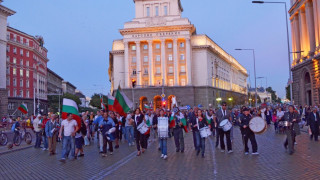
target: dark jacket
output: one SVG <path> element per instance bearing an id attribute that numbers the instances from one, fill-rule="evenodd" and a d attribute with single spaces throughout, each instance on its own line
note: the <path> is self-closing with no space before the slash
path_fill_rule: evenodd
<path id="1" fill-rule="evenodd" d="M 243 114 L 241 114 L 240 119 L 240 125 L 241 131 L 244 135 L 244 133 L 248 134 L 246 133 L 250 133 L 252 132 L 250 128 L 249 127 L 250 119 L 251 121 L 252 117 L 251 114 L 247 115 L 247 116 Z M 244 128 L 245 124 L 246 126 L 248 127 Z"/>
<path id="2" fill-rule="evenodd" d="M 307 120 L 308 126 L 309 124 L 311 129 L 319 128 L 320 123 L 319 120 L 320 122 L 320 117 L 318 112 L 316 112 L 316 117 L 315 117 L 313 112 L 309 113 L 309 116 Z"/>
<path id="3" fill-rule="evenodd" d="M 285 112 L 283 117 L 282 117 L 280 121 L 288 121 L 292 123 L 292 127 L 291 125 L 292 130 L 294 130 L 296 134 L 296 135 L 300 135 L 301 134 L 300 130 L 299 123 L 301 120 L 299 114 L 296 112 L 291 113 L 289 112 Z M 296 119 L 295 123 L 294 121 L 293 123 L 293 119 Z"/>
<path id="4" fill-rule="evenodd" d="M 134 123 L 134 130 L 137 131 L 138 131 L 137 128 L 143 121 L 144 117 L 143 113 L 142 115 L 141 113 L 139 117 L 137 117 L 137 122 L 136 120 L 136 116 L 138 115 L 134 115 L 133 117 Z"/>
<path id="5" fill-rule="evenodd" d="M 196 131 L 200 131 L 198 130 L 204 127 L 209 125 L 208 124 L 208 123 L 204 117 L 201 122 L 200 120 L 199 122 L 198 117 L 197 117 L 193 119 L 192 119 L 190 123 L 191 123 L 192 129 L 192 130 L 196 132 Z M 196 126 L 197 122 L 198 120 L 199 127 L 194 127 L 195 124 Z"/>
<path id="6" fill-rule="evenodd" d="M 196 123 L 196 116 L 194 112 L 190 112 L 192 113 L 189 113 L 188 117 L 189 115 L 189 122 L 191 125 L 192 132 L 193 131 L 199 130 L 198 129 L 193 127 L 194 123 Z"/>

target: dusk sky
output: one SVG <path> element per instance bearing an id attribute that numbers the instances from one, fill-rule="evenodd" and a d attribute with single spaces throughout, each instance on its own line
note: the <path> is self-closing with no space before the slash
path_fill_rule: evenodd
<path id="1" fill-rule="evenodd" d="M 44 37 L 49 59 L 48 67 L 65 79 L 73 84 L 87 96 L 91 96 L 94 92 L 107 94 L 110 90 L 110 84 L 108 76 L 109 52 L 112 48 L 112 42 L 116 39 L 122 39 L 119 30 L 123 28 L 124 23 L 134 18 L 135 12 L 133 0 L 27 0 L 4 0 L 3 5 L 17 12 L 14 16 L 9 17 L 8 21 L 10 26 L 31 35 L 40 35 Z M 220 46 L 239 61 L 250 73 L 252 87 L 254 87 L 253 64 L 253 59 L 251 51 L 235 51 L 234 48 L 252 48 L 256 49 L 257 76 L 267 77 L 269 85 L 275 90 L 282 99 L 285 94 L 285 89 L 288 79 L 287 41 L 284 6 L 280 4 L 252 4 L 250 0 L 181 0 L 184 11 L 182 16 L 188 18 L 197 29 L 197 34 L 206 34 Z M 258 80 L 256 85 L 266 87 L 266 80 Z M 290 0 L 285 1 L 290 9 Z"/>

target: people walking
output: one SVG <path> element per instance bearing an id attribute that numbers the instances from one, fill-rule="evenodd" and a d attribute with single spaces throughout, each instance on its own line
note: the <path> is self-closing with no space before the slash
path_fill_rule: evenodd
<path id="1" fill-rule="evenodd" d="M 48 139 L 49 155 L 55 155 L 56 153 L 57 134 L 58 130 L 58 123 L 56 121 L 56 115 L 54 114 L 52 114 L 49 121 L 48 120 L 45 126 L 45 132 L 46 136 Z"/>

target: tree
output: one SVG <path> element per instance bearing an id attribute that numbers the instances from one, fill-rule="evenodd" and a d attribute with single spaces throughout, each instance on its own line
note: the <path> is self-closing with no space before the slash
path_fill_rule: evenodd
<path id="1" fill-rule="evenodd" d="M 78 106 L 81 104 L 80 98 L 77 96 L 69 93 L 65 93 L 62 97 L 63 98 L 65 98 L 73 100 L 76 102 Z"/>
<path id="2" fill-rule="evenodd" d="M 286 87 L 286 98 L 290 100 L 291 99 L 290 92 L 290 85 L 289 85 L 287 86 Z"/>
<path id="3" fill-rule="evenodd" d="M 59 112 L 59 96 L 57 95 L 51 95 L 49 96 L 48 97 L 48 103 L 49 107 L 48 108 L 50 112 Z M 66 93 L 62 96 L 60 96 L 61 100 L 60 98 L 60 108 L 62 108 L 63 102 L 63 98 L 65 98 L 73 100 L 77 103 L 78 106 L 78 108 L 81 103 L 80 98 L 78 96 L 68 93 Z"/>
<path id="4" fill-rule="evenodd" d="M 268 87 L 267 89 L 266 87 L 266 91 L 272 94 L 271 95 L 272 102 L 275 102 L 277 99 L 278 98 L 276 94 L 276 91 L 273 90 L 272 87 Z"/>
<path id="5" fill-rule="evenodd" d="M 90 105 L 92 106 L 100 109 L 101 107 L 101 94 L 97 94 L 95 93 L 91 98 Z M 103 95 L 102 94 L 103 100 L 103 101 L 105 104 L 109 101 L 108 100 L 107 96 Z"/>

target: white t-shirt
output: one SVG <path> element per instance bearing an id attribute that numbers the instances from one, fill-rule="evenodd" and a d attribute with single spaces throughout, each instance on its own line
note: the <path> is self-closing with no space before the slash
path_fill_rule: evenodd
<path id="1" fill-rule="evenodd" d="M 277 111 L 277 116 L 279 119 L 283 117 L 284 116 L 284 112 L 282 111 Z"/>
<path id="2" fill-rule="evenodd" d="M 67 120 L 63 120 L 61 126 L 64 126 L 64 136 L 72 136 L 70 135 L 74 132 L 77 125 L 77 124 L 76 120 L 72 119 L 73 120 L 69 121 L 66 119 Z"/>

